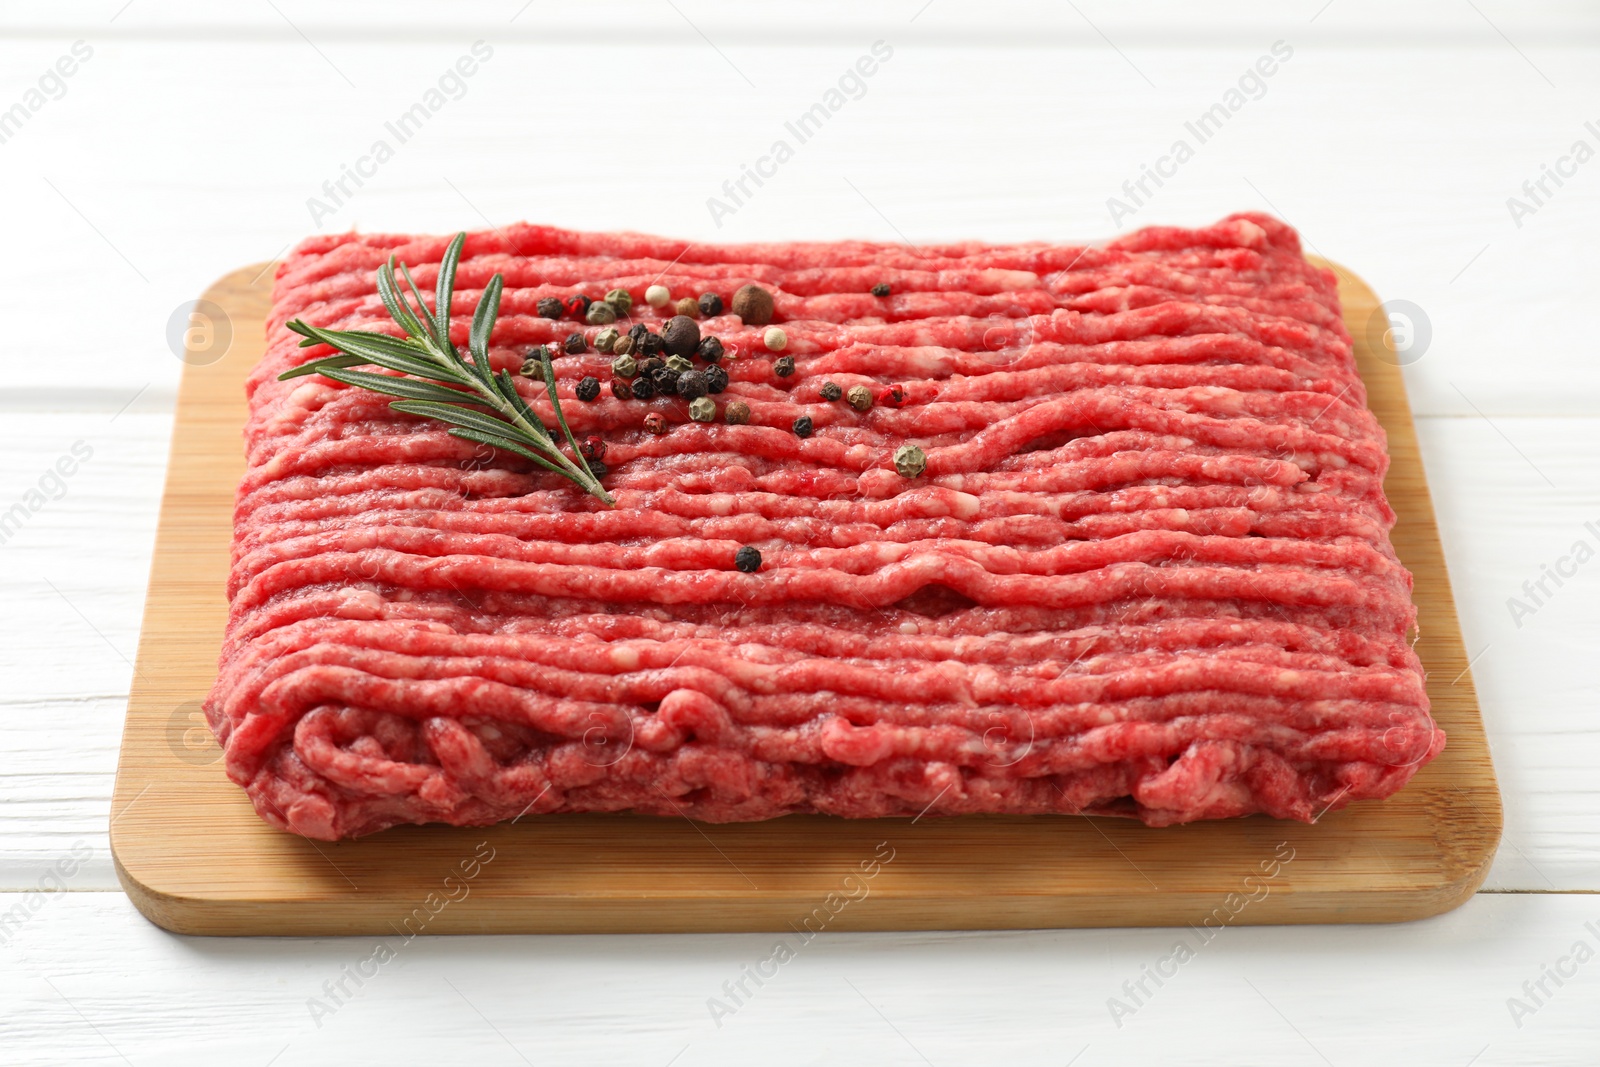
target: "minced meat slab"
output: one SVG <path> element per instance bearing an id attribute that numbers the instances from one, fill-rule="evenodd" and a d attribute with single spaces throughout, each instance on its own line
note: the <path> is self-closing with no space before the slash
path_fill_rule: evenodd
<path id="1" fill-rule="evenodd" d="M 662 327 L 643 291 L 662 283 L 675 299 L 759 284 L 771 292 L 795 371 L 779 376 L 758 328 L 727 312 L 698 323 L 728 349 L 717 422 L 692 422 L 681 398 L 574 400 L 581 378 L 610 379 L 610 358 L 590 350 L 554 359 L 557 388 L 575 434 L 603 439 L 612 510 L 565 481 L 388 408 L 388 398 L 313 376 L 278 382 L 279 373 L 329 351 L 298 346 L 285 321 L 392 332 L 373 274 L 393 254 L 431 291 L 447 238 L 351 234 L 308 238 L 278 269 L 265 358 L 249 377 L 248 470 L 237 495 L 227 635 L 207 712 L 234 778 L 270 824 L 317 839 L 341 839 L 408 823 L 487 824 L 531 813 L 621 811 L 737 822 L 811 811 L 849 817 L 1024 813 L 1118 814 L 1160 825 L 1257 813 L 1305 821 L 1355 800 L 1389 796 L 1442 748 L 1411 642 L 1411 579 L 1391 548 L 1384 433 L 1368 410 L 1330 272 L 1306 263 L 1295 231 L 1271 217 L 1244 213 L 1203 229 L 1149 228 L 1101 245 L 692 244 L 635 234 L 585 234 L 526 224 L 469 236 L 456 280 L 458 336 L 491 275 L 507 279 L 491 362 L 515 372 L 531 348 L 595 329 L 538 315 L 538 300 L 629 290 L 632 321 Z M 823 383 L 902 395 L 864 410 L 820 395 Z M 926 471 L 903 478 L 892 457 L 906 443 L 925 450 Z M 523 395 L 550 421 L 543 385 L 518 378 Z M 743 545 L 762 554 L 753 574 L 733 565 Z M 720 419 L 732 400 L 749 406 L 745 425 Z M 664 435 L 643 428 L 651 412 L 666 418 Z"/>

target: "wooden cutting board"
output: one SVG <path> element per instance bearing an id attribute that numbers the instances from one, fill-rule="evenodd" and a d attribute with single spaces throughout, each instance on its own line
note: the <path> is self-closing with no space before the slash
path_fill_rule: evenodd
<path id="1" fill-rule="evenodd" d="M 1056 816 L 848 820 L 806 815 L 753 824 L 707 825 L 679 819 L 608 815 L 530 817 L 491 828 L 403 827 L 347 843 L 314 842 L 269 828 L 223 771 L 220 752 L 205 726 L 199 706 L 213 679 L 227 610 L 224 596 L 234 490 L 242 472 L 243 378 L 261 355 L 272 271 L 259 264 L 225 276 L 205 294 L 212 320 L 193 332 L 177 406 L 172 452 L 112 809 L 111 842 L 121 883 L 141 913 L 171 931 L 217 935 L 783 931 L 802 937 L 824 930 L 1190 925 L 1198 931 L 1239 924 L 1402 921 L 1437 914 L 1461 904 L 1484 879 L 1501 832 L 1501 807 L 1401 376 L 1385 340 L 1369 329 L 1379 301 L 1365 282 L 1336 266 L 1345 312 L 1373 409 L 1388 431 L 1393 464 L 1385 484 L 1399 519 L 1393 543 L 1413 574 L 1434 715 L 1448 734 L 1448 748 L 1394 798 L 1358 804 L 1308 825 L 1255 817 L 1154 830 L 1124 819 Z"/>

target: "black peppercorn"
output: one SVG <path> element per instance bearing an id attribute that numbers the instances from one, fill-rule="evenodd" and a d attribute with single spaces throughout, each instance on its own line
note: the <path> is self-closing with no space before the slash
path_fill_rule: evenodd
<path id="1" fill-rule="evenodd" d="M 583 352 L 587 347 L 587 342 L 582 334 L 574 332 L 568 335 L 563 343 L 563 347 L 566 352 L 570 354 L 578 354 Z"/>
<path id="2" fill-rule="evenodd" d="M 744 573 L 753 573 L 759 570 L 762 562 L 761 552 L 752 546 L 747 545 L 739 548 L 735 553 L 734 562 L 736 569 Z"/>
<path id="3" fill-rule="evenodd" d="M 730 381 L 727 371 L 719 365 L 712 365 L 703 372 L 707 383 L 707 393 L 718 394 L 724 391 Z"/>
<path id="4" fill-rule="evenodd" d="M 795 435 L 801 438 L 807 438 L 814 432 L 813 421 L 810 416 L 801 416 L 792 423 L 792 429 Z"/>
<path id="5" fill-rule="evenodd" d="M 597 378 L 589 375 L 581 379 L 576 388 L 577 399 L 584 402 L 593 402 L 598 398 L 600 391 L 600 384 Z"/>
<path id="6" fill-rule="evenodd" d="M 627 380 L 616 378 L 611 381 L 610 387 L 613 396 L 620 400 L 628 400 L 634 398 L 634 391 L 632 386 Z"/>
<path id="7" fill-rule="evenodd" d="M 643 400 L 651 399 L 656 393 L 656 387 L 654 382 L 650 377 L 641 375 L 631 383 L 631 394 L 633 398 Z"/>
<path id="8" fill-rule="evenodd" d="M 724 306 L 722 300 L 716 293 L 708 292 L 699 297 L 698 306 L 702 316 L 709 317 L 723 314 Z"/>
<path id="9" fill-rule="evenodd" d="M 700 334 L 698 326 L 693 319 L 685 315 L 676 315 L 663 326 L 662 337 L 667 351 L 675 355 L 688 356 L 694 353 L 700 341 Z"/>
<path id="10" fill-rule="evenodd" d="M 592 299 L 582 294 L 575 294 L 563 302 L 564 311 L 573 318 L 583 320 L 586 316 Z"/>
<path id="11" fill-rule="evenodd" d="M 709 363 L 717 363 L 722 359 L 725 349 L 720 339 L 713 337 L 705 337 L 700 342 L 696 350 L 696 356 Z"/>
<path id="12" fill-rule="evenodd" d="M 651 357 L 636 361 L 636 375 L 643 377 L 651 377 L 665 365 L 661 358 Z"/>
<path id="13" fill-rule="evenodd" d="M 871 294 L 876 297 L 886 297 L 890 295 L 891 289 L 887 283 L 880 282 L 874 285 L 871 289 Z"/>
<path id="14" fill-rule="evenodd" d="M 676 389 L 678 395 L 687 400 L 693 400 L 704 396 L 709 390 L 707 376 L 701 371 L 692 370 L 680 374 L 677 380 Z"/>
<path id="15" fill-rule="evenodd" d="M 671 396 L 676 395 L 681 373 L 669 367 L 663 366 L 661 370 L 652 375 L 651 379 L 655 384 L 658 395 L 664 396 Z"/>
<path id="16" fill-rule="evenodd" d="M 542 317 L 549 319 L 558 319 L 562 316 L 564 309 L 562 303 L 559 299 L 551 297 L 538 299 L 536 307 L 537 313 Z"/>
<path id="17" fill-rule="evenodd" d="M 628 329 L 628 335 L 637 346 L 650 331 L 644 323 L 636 323 Z"/>
<path id="18" fill-rule="evenodd" d="M 643 337 L 638 343 L 637 350 L 648 356 L 656 356 L 662 353 L 664 346 L 663 338 L 658 334 L 646 332 Z"/>
<path id="19" fill-rule="evenodd" d="M 793 374 L 795 369 L 794 359 L 790 356 L 783 356 L 773 362 L 773 372 L 780 377 L 787 377 Z"/>
<path id="20" fill-rule="evenodd" d="M 831 381 L 826 381 L 820 386 L 819 393 L 822 399 L 830 402 L 839 400 L 842 395 L 841 387 Z"/>
<path id="21" fill-rule="evenodd" d="M 603 477 L 609 473 L 609 467 L 599 460 L 591 459 L 585 461 L 592 474 L 598 479 Z"/>

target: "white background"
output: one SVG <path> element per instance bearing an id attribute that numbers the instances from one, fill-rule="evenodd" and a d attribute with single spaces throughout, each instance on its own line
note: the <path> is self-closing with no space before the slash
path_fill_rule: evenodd
<path id="1" fill-rule="evenodd" d="M 0 7 L 0 111 L 17 102 L 80 39 L 94 54 L 0 149 L 0 512 L 21 499 L 78 440 L 94 455 L 0 550 L 0 912 L 12 907 L 74 846 L 92 856 L 0 949 L 0 1063 L 638 1063 L 930 1063 L 1593 1064 L 1600 1061 L 1600 960 L 1588 962 L 1520 1020 L 1506 1004 L 1581 940 L 1600 950 L 1599 561 L 1589 563 L 1518 626 L 1506 603 L 1600 521 L 1600 347 L 1592 324 L 1600 285 L 1600 159 L 1587 162 L 1535 204 L 1521 189 L 1583 140 L 1600 150 L 1600 15 L 1590 4 L 1331 0 L 1211 8 L 945 0 L 771 6 L 683 0 L 576 5 L 500 0 L 463 4 L 99 1 Z M 180 369 L 166 339 L 169 316 L 225 271 L 275 256 L 306 233 L 351 228 L 441 232 L 524 219 L 585 228 L 633 228 L 692 238 L 1082 239 L 1156 222 L 1199 225 L 1241 208 L 1274 211 L 1301 229 L 1309 246 L 1421 309 L 1432 338 L 1406 372 L 1506 807 L 1506 836 L 1483 893 L 1451 915 L 1402 927 L 1231 928 L 1119 1028 L 1105 1002 L 1171 945 L 1163 930 L 824 936 L 719 1028 L 705 1001 L 770 947 L 764 935 L 419 940 L 332 1017 L 313 1022 L 306 1001 L 373 948 L 366 940 L 179 939 L 147 924 L 117 890 L 106 841 L 108 805 Z M 895 50 L 854 100 L 719 229 L 705 204 L 879 39 Z M 307 204 L 480 38 L 494 57 L 333 216 L 314 220 Z M 1137 213 L 1114 224 L 1107 204 L 1280 39 L 1294 55 Z M 1536 209 L 1514 220 L 1509 196 Z"/>

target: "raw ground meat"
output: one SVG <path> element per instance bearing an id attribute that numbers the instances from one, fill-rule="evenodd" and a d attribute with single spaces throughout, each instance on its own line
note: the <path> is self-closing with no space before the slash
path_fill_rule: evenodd
<path id="1" fill-rule="evenodd" d="M 249 377 L 248 470 L 237 495 L 228 633 L 207 711 L 233 777 L 270 824 L 317 839 L 347 838 L 406 823 L 487 824 L 528 814 L 615 810 L 733 822 L 806 811 L 860 817 L 1006 812 L 1128 815 L 1156 826 L 1257 813 L 1298 820 L 1394 792 L 1443 747 L 1411 643 L 1411 579 L 1391 548 L 1384 433 L 1366 407 L 1331 273 L 1307 264 L 1292 228 L 1249 213 L 1198 230 L 1150 228 L 1098 246 L 903 246 L 855 242 L 709 246 L 633 234 L 583 234 L 526 224 L 468 236 L 451 315 L 460 344 L 482 287 L 496 271 L 507 281 L 491 362 L 515 372 L 531 347 L 597 329 L 537 315 L 538 299 L 629 289 L 633 320 L 661 328 L 643 290 L 659 282 L 677 299 L 758 283 L 772 292 L 795 372 L 780 377 L 757 329 L 728 312 L 698 324 L 727 347 L 728 388 L 714 400 L 748 404 L 748 425 L 691 422 L 681 398 L 575 400 L 581 377 L 610 378 L 609 358 L 592 350 L 553 361 L 563 409 L 576 434 L 601 436 L 615 510 L 517 458 L 479 449 L 388 407 L 388 398 L 314 377 L 277 381 L 280 372 L 328 351 L 300 348 L 284 322 L 394 332 L 375 290 L 374 270 L 394 253 L 430 291 L 447 238 L 350 234 L 307 239 L 279 267 L 264 359 Z M 905 403 L 862 411 L 818 394 L 822 384 L 904 387 Z M 891 456 L 909 442 L 927 452 L 925 473 L 902 478 Z M 542 386 L 518 378 L 524 396 L 550 421 Z M 761 550 L 759 572 L 733 567 L 742 545 Z M 643 429 L 652 411 L 670 424 L 663 436 Z M 814 420 L 808 439 L 790 431 L 798 415 Z"/>

